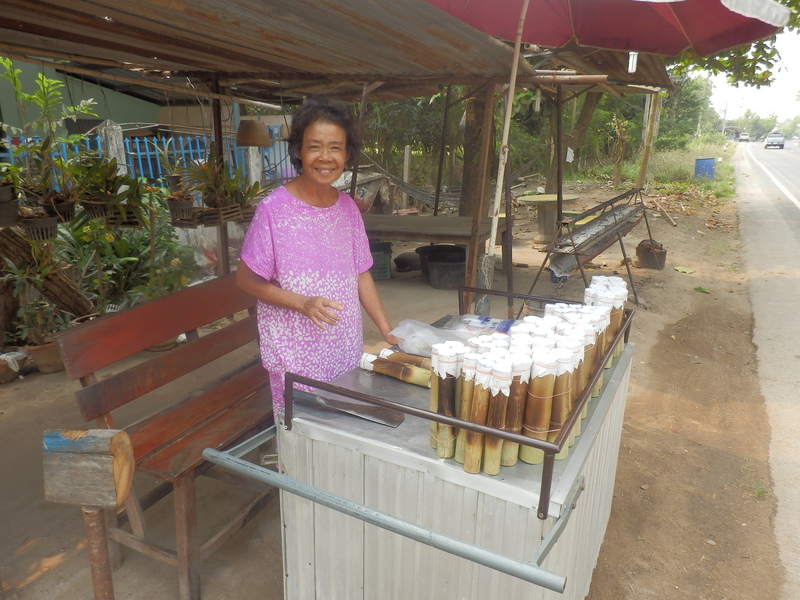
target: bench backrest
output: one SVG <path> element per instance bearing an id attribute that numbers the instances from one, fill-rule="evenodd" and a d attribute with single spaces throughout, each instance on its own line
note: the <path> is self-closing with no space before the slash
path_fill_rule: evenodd
<path id="1" fill-rule="evenodd" d="M 119 407 L 257 339 L 255 299 L 236 287 L 234 274 L 186 288 L 170 295 L 65 330 L 55 338 L 63 359 L 67 375 L 72 379 L 80 379 L 84 387 L 75 394 L 80 410 L 87 421 L 100 417 Z M 182 333 L 187 334 L 187 343 L 98 381 L 94 373 Z M 248 316 L 204 335 L 198 336 L 198 329 L 247 309 Z"/>

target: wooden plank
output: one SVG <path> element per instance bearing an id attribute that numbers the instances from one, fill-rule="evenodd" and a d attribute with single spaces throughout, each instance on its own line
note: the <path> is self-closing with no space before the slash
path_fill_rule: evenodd
<path id="1" fill-rule="evenodd" d="M 363 218 L 367 235 L 371 240 L 383 240 L 437 242 L 460 244 L 470 244 L 472 231 L 472 217 L 424 217 L 420 216 L 412 217 L 364 214 Z M 485 219 L 481 224 L 479 231 L 479 243 L 489 239 L 491 222 Z M 498 226 L 498 233 L 504 233 L 506 226 L 505 218 L 500 218 Z"/>
<path id="2" fill-rule="evenodd" d="M 184 436 L 140 463 L 138 467 L 141 472 L 162 478 L 174 479 L 181 474 L 203 462 L 202 452 L 205 448 L 224 449 L 272 424 L 273 418 L 270 404 L 262 394 L 256 394 L 243 400 L 223 413 L 203 424 L 202 428 L 194 430 L 191 435 Z"/>
<path id="3" fill-rule="evenodd" d="M 141 363 L 76 391 L 75 396 L 84 419 L 89 421 L 126 404 L 176 379 L 201 367 L 257 338 L 256 318 L 254 315 L 181 345 L 166 353 L 160 353 Z"/>
<path id="4" fill-rule="evenodd" d="M 108 535 L 110 539 L 145 555 L 170 565 L 177 566 L 177 559 L 175 551 L 158 544 L 149 541 L 124 530 L 117 528 L 108 528 Z"/>
<path id="5" fill-rule="evenodd" d="M 214 322 L 255 305 L 256 300 L 239 289 L 235 282 L 235 274 L 189 287 L 164 297 L 68 329 L 55 336 L 64 361 L 67 375 L 74 380 L 88 375 L 165 340 Z"/>
<path id="6" fill-rule="evenodd" d="M 257 392 L 267 387 L 269 382 L 268 374 L 258 362 L 232 376 L 217 381 L 203 393 L 193 393 L 179 405 L 170 407 L 154 415 L 149 416 L 126 429 L 131 439 L 137 464 L 179 439 L 196 436 L 196 431 L 201 428 L 209 421 L 230 410 L 244 398 L 256 395 L 264 405 L 264 412 L 270 412 L 271 404 L 264 398 L 265 394 Z M 228 434 L 237 435 L 239 431 L 233 431 Z"/>

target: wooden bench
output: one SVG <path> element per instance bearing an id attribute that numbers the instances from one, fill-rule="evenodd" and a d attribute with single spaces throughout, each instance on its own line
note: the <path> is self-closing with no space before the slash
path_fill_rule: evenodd
<path id="1" fill-rule="evenodd" d="M 601 203 L 579 214 L 570 216 L 560 222 L 556 238 L 544 250 L 547 254 L 528 293 L 530 294 L 545 267 L 549 267 L 553 281 L 562 281 L 577 269 L 581 274 L 585 285 L 589 285 L 582 267 L 616 242 L 619 242 L 624 261 L 631 284 L 631 289 L 638 305 L 638 299 L 622 238 L 644 219 L 648 229 L 648 238 L 652 237 L 640 188 L 635 188 Z"/>
<path id="2" fill-rule="evenodd" d="M 126 430 L 132 442 L 137 472 L 163 480 L 141 498 L 133 493 L 123 506 L 131 531 L 121 528 L 115 511 L 109 511 L 108 538 L 177 567 L 181 600 L 200 599 L 199 562 L 233 535 L 277 494 L 275 489 L 262 487 L 223 528 L 204 543 L 199 543 L 195 480 L 201 473 L 231 482 L 231 475 L 218 471 L 200 455 L 205 448 L 226 450 L 274 424 L 268 377 L 259 360 L 254 299 L 237 288 L 232 275 L 196 285 L 159 299 L 73 327 L 61 333 L 56 340 L 70 378 L 80 380 L 82 387 L 75 395 L 85 421 L 95 421 L 97 427 Z M 174 491 L 175 550 L 149 541 L 143 512 L 169 493 Z M 131 357 L 179 334 L 186 334 L 187 341 L 166 352 L 155 352 L 142 362 Z M 116 423 L 112 413 L 135 414 L 130 423 Z M 112 563 L 119 564 L 118 544 L 111 543 Z"/>

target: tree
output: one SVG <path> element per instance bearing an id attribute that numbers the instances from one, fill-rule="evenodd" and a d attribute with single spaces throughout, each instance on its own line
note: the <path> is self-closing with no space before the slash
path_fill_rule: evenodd
<path id="1" fill-rule="evenodd" d="M 730 84 L 759 87 L 771 85 L 773 78 L 773 70 L 780 57 L 775 45 L 776 35 L 755 42 L 749 46 L 740 46 L 710 57 L 698 57 L 692 51 L 688 51 L 677 57 L 668 61 L 668 66 L 672 67 L 677 75 L 699 70 L 726 75 Z M 785 31 L 794 31 L 800 28 L 800 0 L 776 0 L 792 10 Z"/>

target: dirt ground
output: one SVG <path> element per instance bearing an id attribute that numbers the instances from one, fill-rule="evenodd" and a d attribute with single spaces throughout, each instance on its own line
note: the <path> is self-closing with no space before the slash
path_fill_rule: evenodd
<path id="1" fill-rule="evenodd" d="M 643 223 L 624 239 L 639 300 L 631 337 L 636 349 L 621 444 L 612 512 L 589 595 L 590 600 L 662 599 L 725 600 L 777 598 L 783 575 L 772 530 L 775 505 L 767 462 L 769 432 L 764 405 L 758 389 L 746 276 L 740 260 L 735 201 L 716 202 L 713 198 L 661 197 L 654 192 L 647 197 L 652 235 L 668 251 L 665 270 L 637 268 L 635 250 L 639 241 L 648 237 Z M 45 375 L 35 373 L 0 387 L 0 583 L 0 600 L 91 598 L 91 588 L 79 509 L 44 502 L 41 478 L 41 431 L 50 428 L 84 428 L 71 397 L 77 386 L 61 374 Z M 226 545 L 222 558 L 205 561 L 203 576 L 204 598 L 282 599 L 277 502 Z M 392 320 L 425 317 L 407 313 L 422 302 L 434 317 L 455 310 L 455 293 L 433 290 L 412 273 L 378 283 Z M 175 598 L 172 570 L 143 557 L 130 556 L 114 576 L 118 598 Z M 543 255 L 531 245 L 536 229 L 533 210 L 518 206 L 514 251 L 516 291 L 527 292 Z M 544 277 L 533 291 L 538 295 L 576 299 L 582 296 L 583 285 L 579 276 L 558 288 Z M 618 247 L 612 247 L 594 261 L 590 274 L 626 274 Z M 577 209 L 616 195 L 608 186 L 572 184 L 566 191 L 582 195 Z M 376 344 L 376 332 L 367 327 L 366 344 Z M 505 276 L 496 271 L 495 289 L 503 289 Z M 395 255 L 413 246 L 396 243 Z"/>

